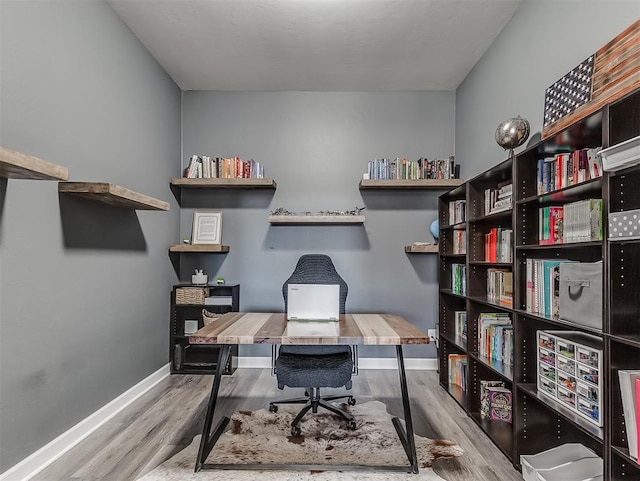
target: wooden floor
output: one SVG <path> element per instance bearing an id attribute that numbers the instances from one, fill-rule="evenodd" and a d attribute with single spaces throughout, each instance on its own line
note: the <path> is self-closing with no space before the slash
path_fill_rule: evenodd
<path id="1" fill-rule="evenodd" d="M 194 436 L 200 432 L 213 376 L 174 375 L 164 380 L 35 477 L 30 481 L 133 481 L 191 443 Z M 435 439 L 440 438 L 456 441 L 465 451 L 464 457 L 453 459 L 438 459 L 434 465 L 434 471 L 447 481 L 515 481 L 523 479 L 520 474 L 449 395 L 438 384 L 437 373 L 433 371 L 407 371 L 408 388 L 411 398 L 415 434 Z M 221 383 L 218 412 L 228 413 L 233 411 L 266 408 L 270 400 L 298 395 L 295 390 L 277 391 L 275 380 L 267 369 L 241 369 L 231 376 L 225 376 Z M 402 417 L 402 408 L 397 370 L 361 370 L 353 383 L 353 392 L 359 402 L 376 399 L 385 403 L 392 414 Z"/>

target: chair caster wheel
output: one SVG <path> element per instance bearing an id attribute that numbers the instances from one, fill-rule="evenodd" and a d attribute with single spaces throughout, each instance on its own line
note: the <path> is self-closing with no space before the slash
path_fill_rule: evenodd
<path id="1" fill-rule="evenodd" d="M 350 397 L 347 402 L 348 405 L 352 406 L 356 404 L 356 399 L 354 397 Z"/>
<path id="2" fill-rule="evenodd" d="M 269 407 L 269 411 L 273 413 L 277 413 L 278 411 L 278 406 L 273 404 L 270 404 Z"/>
<path id="3" fill-rule="evenodd" d="M 297 437 L 301 435 L 301 431 L 300 427 L 296 426 L 295 426 L 291 428 L 291 434 L 293 437 Z"/>
<path id="4" fill-rule="evenodd" d="M 348 430 L 355 430 L 356 428 L 356 422 L 352 420 L 351 420 L 347 422 L 346 426 Z"/>

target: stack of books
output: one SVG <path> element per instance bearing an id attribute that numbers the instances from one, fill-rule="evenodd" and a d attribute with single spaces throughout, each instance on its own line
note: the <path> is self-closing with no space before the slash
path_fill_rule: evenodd
<path id="1" fill-rule="evenodd" d="M 459 386 L 463 391 L 466 390 L 467 368 L 467 356 L 464 354 L 448 354 L 448 383 Z"/>
<path id="2" fill-rule="evenodd" d="M 453 230 L 453 254 L 466 254 L 466 241 L 467 237 L 466 230 Z"/>
<path id="3" fill-rule="evenodd" d="M 513 307 L 513 274 L 511 271 L 504 269 L 491 268 L 487 270 L 487 301 L 492 303 L 501 305 L 507 307 Z"/>
<path id="4" fill-rule="evenodd" d="M 513 229 L 497 227 L 490 229 L 489 233 L 484 235 L 484 245 L 485 261 L 489 262 L 512 263 L 512 257 Z"/>
<path id="5" fill-rule="evenodd" d="M 512 208 L 512 183 L 510 180 L 498 184 L 497 189 L 486 189 L 484 194 L 485 208 L 485 215 L 489 215 L 509 210 Z"/>
<path id="6" fill-rule="evenodd" d="M 245 161 L 238 157 L 230 158 L 216 158 L 208 156 L 192 155 L 188 166 L 184 174 L 184 178 L 264 178 L 264 168 L 259 162 L 252 159 Z"/>
<path id="7" fill-rule="evenodd" d="M 451 265 L 451 277 L 452 283 L 451 287 L 454 294 L 466 296 L 466 264 L 461 264 L 455 263 Z"/>
<path id="8" fill-rule="evenodd" d="M 539 209 L 539 244 L 550 244 L 584 242 L 602 240 L 603 236 L 602 215 L 602 199 L 586 199 L 580 201 L 569 203 L 562 206 L 546 206 Z"/>
<path id="9" fill-rule="evenodd" d="M 452 156 L 447 159 L 428 160 L 426 157 L 411 161 L 406 158 L 398 158 L 392 159 L 388 158 L 374 159 L 368 162 L 367 178 L 374 180 L 405 180 L 428 179 L 450 179 L 459 178 L 460 172 L 460 166 L 455 164 L 454 157 Z"/>
<path id="10" fill-rule="evenodd" d="M 480 313 L 478 317 L 478 351 L 479 355 L 486 358 L 509 366 L 513 365 L 513 328 L 510 315 L 507 313 Z"/>
<path id="11" fill-rule="evenodd" d="M 454 311 L 454 331 L 455 337 L 460 339 L 463 343 L 466 342 L 467 336 L 467 315 L 466 311 Z"/>
<path id="12" fill-rule="evenodd" d="M 594 148 L 582 149 L 567 153 L 561 153 L 550 157 L 539 159 L 537 167 L 537 194 L 540 195 L 603 176 L 602 175 L 602 160 L 600 155 L 601 147 Z"/>
<path id="13" fill-rule="evenodd" d="M 449 201 L 449 221 L 450 225 L 460 224 L 466 220 L 466 201 L 464 200 Z"/>
<path id="14" fill-rule="evenodd" d="M 558 318 L 559 314 L 560 280 L 559 273 L 559 267 L 562 262 L 573 262 L 566 259 L 534 259 L 528 258 L 526 261 L 526 279 L 525 308 L 527 312 L 538 314 L 548 318 Z"/>

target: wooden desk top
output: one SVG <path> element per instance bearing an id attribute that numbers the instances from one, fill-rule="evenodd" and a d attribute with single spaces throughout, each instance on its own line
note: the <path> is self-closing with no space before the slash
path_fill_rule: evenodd
<path id="1" fill-rule="evenodd" d="M 340 322 L 330 323 L 306 322 L 295 321 L 287 322 L 285 313 L 249 313 L 229 312 L 190 336 L 189 340 L 191 344 L 308 344 L 312 345 L 325 344 L 374 345 L 425 344 L 430 342 L 427 335 L 400 316 L 388 314 L 352 314 L 340 315 Z"/>

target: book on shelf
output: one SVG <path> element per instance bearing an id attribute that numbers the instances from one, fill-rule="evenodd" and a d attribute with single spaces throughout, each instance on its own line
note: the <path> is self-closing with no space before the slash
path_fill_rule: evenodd
<path id="1" fill-rule="evenodd" d="M 451 278 L 452 282 L 451 287 L 453 293 L 464 296 L 466 296 L 466 264 L 453 263 L 451 266 Z"/>
<path id="2" fill-rule="evenodd" d="M 374 159 L 368 162 L 367 174 L 369 179 L 376 180 L 406 180 L 429 179 L 449 179 L 460 178 L 460 166 L 455 163 L 454 156 L 452 156 L 447 159 L 439 159 L 429 160 L 426 158 L 421 158 L 417 160 L 408 160 L 406 157 L 393 159 L 387 158 Z"/>
<path id="3" fill-rule="evenodd" d="M 595 148 L 587 148 L 565 153 L 559 153 L 553 156 L 538 159 L 537 168 L 537 194 L 540 195 L 591 180 L 602 176 L 602 160 L 600 155 L 601 147 Z"/>
<path id="4" fill-rule="evenodd" d="M 210 156 L 192 155 L 184 174 L 184 178 L 264 178 L 264 168 L 259 162 L 252 159 L 245 161 L 238 157 L 230 158 L 215 158 Z"/>
<path id="5" fill-rule="evenodd" d="M 510 315 L 507 313 L 480 313 L 478 317 L 478 355 L 509 366 L 513 365 L 513 329 Z"/>
<path id="6" fill-rule="evenodd" d="M 487 269 L 487 301 L 497 304 L 503 305 L 507 307 L 512 307 L 513 303 L 513 273 L 506 269 L 489 268 L 491 269 Z"/>
<path id="7" fill-rule="evenodd" d="M 484 195 L 485 209 L 485 215 L 489 215 L 509 210 L 512 208 L 512 184 L 510 180 L 498 184 L 496 189 L 485 189 Z"/>
<path id="8" fill-rule="evenodd" d="M 504 387 L 494 386 L 487 386 L 489 407 L 490 412 L 489 419 L 504 422 L 511 423 L 512 419 L 512 394 L 510 390 Z"/>
<path id="9" fill-rule="evenodd" d="M 602 217 L 602 199 L 586 199 L 559 206 L 546 206 L 539 209 L 538 222 L 538 241 L 540 245 L 581 242 L 602 240 L 603 236 Z"/>
<path id="10" fill-rule="evenodd" d="M 498 227 L 496 227 L 491 229 L 488 233 L 484 234 L 484 259 L 488 262 L 503 262 L 508 263 L 512 262 L 513 229 Z"/>
<path id="11" fill-rule="evenodd" d="M 489 388 L 494 387 L 504 387 L 504 382 L 499 380 L 480 380 L 480 414 L 481 418 L 490 419 L 491 413 L 489 394 Z"/>
<path id="12" fill-rule="evenodd" d="M 466 342 L 467 336 L 467 315 L 466 311 L 454 311 L 454 333 L 456 338 L 460 338 L 461 340 Z"/>
<path id="13" fill-rule="evenodd" d="M 625 423 L 625 430 L 628 444 L 629 454 L 633 459 L 638 459 L 638 422 L 640 421 L 636 413 L 640 400 L 637 393 L 636 386 L 640 378 L 640 370 L 619 370 L 618 373 L 624 419 Z"/>
<path id="14" fill-rule="evenodd" d="M 466 254 L 466 241 L 467 237 L 466 230 L 461 229 L 457 229 L 453 231 L 453 254 Z"/>
<path id="15" fill-rule="evenodd" d="M 525 311 L 541 315 L 548 318 L 558 318 L 559 314 L 560 280 L 559 273 L 561 263 L 575 262 L 567 259 L 535 259 L 529 258 L 526 261 L 525 274 Z"/>
<path id="16" fill-rule="evenodd" d="M 448 354 L 448 380 L 449 384 L 453 384 L 458 386 L 465 390 L 466 390 L 467 376 L 467 356 L 464 354 Z"/>
<path id="17" fill-rule="evenodd" d="M 452 225 L 464 222 L 466 219 L 466 200 L 455 200 L 449 202 L 449 221 L 450 225 Z"/>

